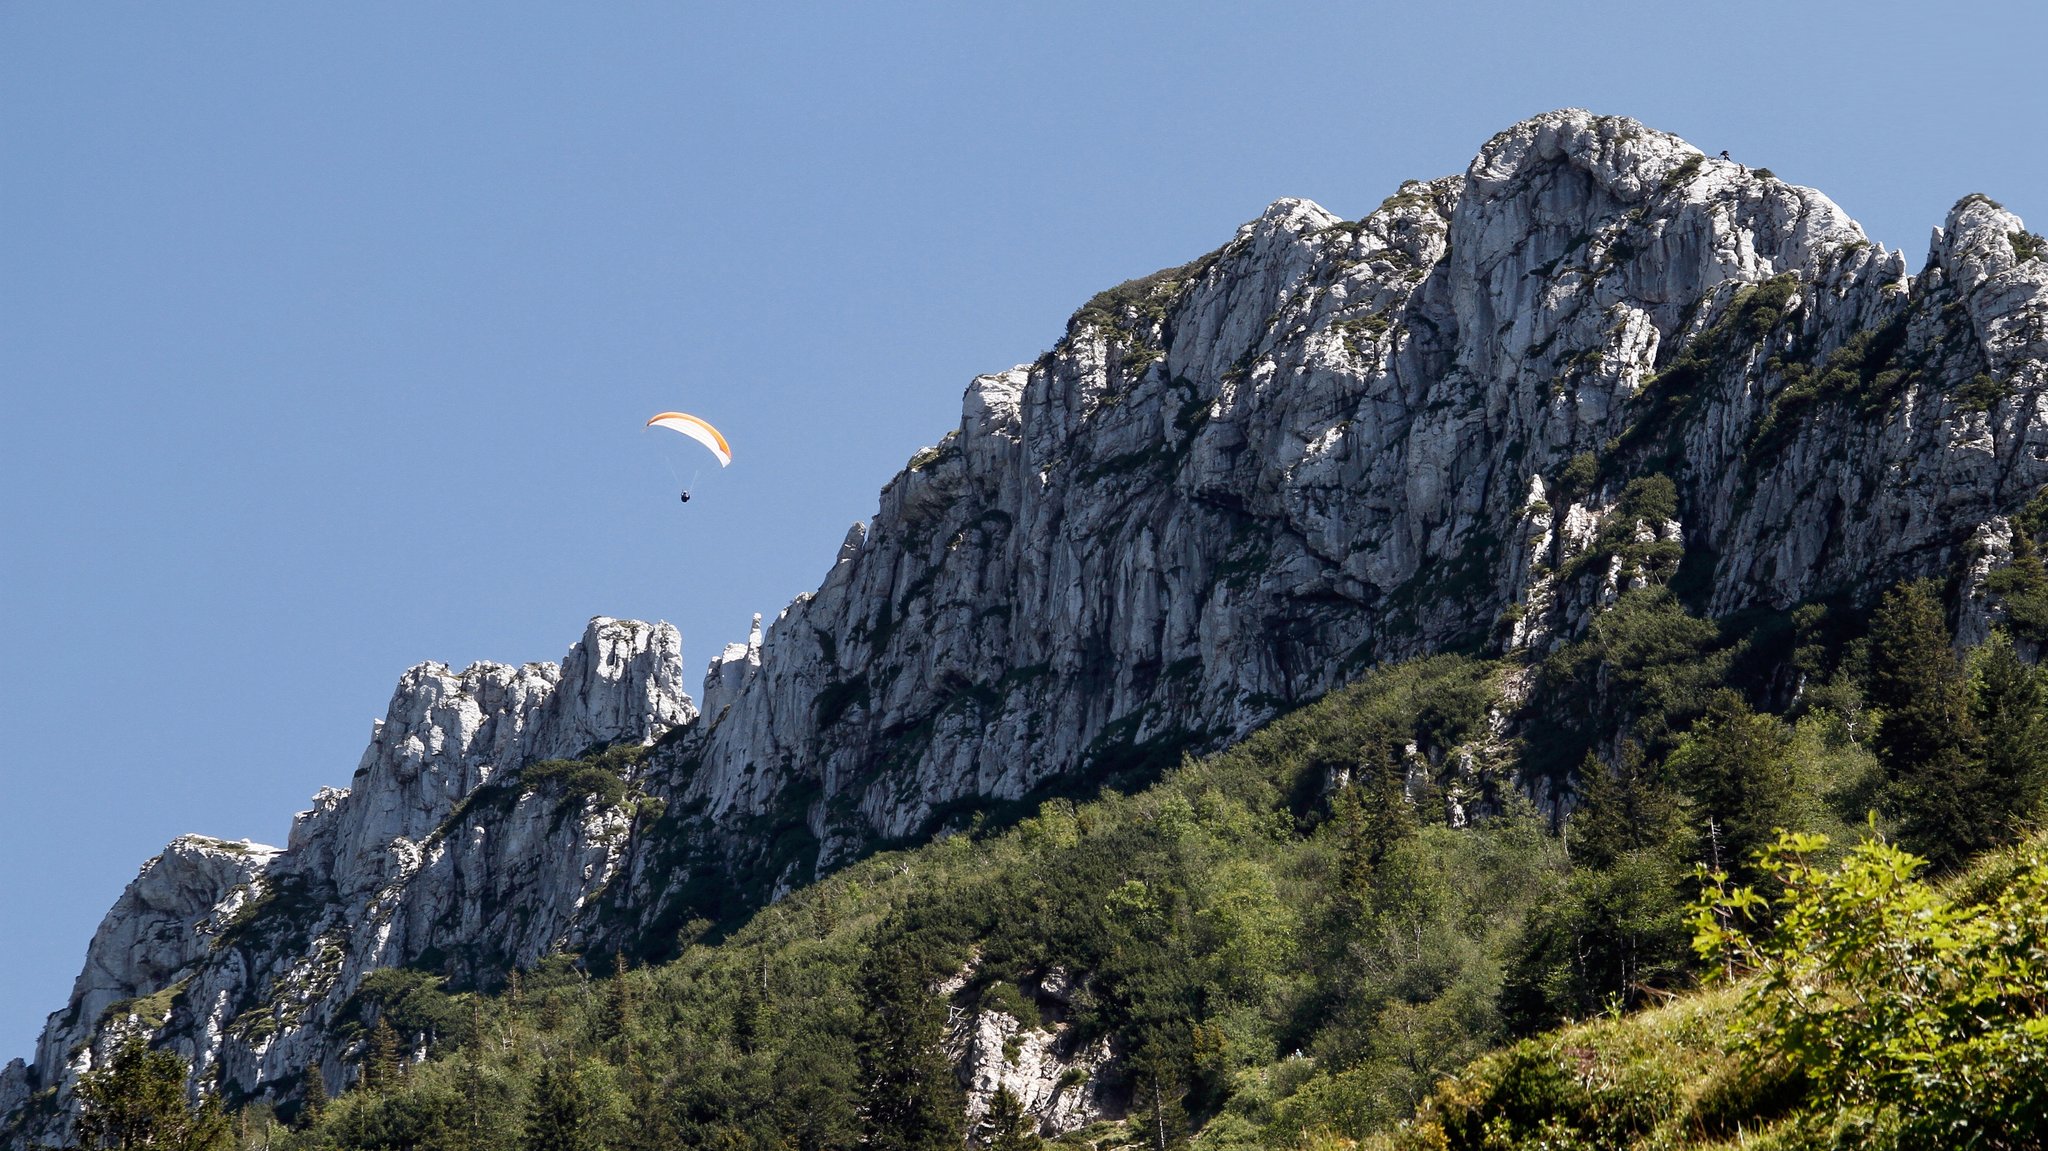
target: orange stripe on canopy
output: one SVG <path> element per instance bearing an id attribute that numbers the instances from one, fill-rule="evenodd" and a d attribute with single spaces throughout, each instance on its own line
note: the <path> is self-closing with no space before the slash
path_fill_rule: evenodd
<path id="1" fill-rule="evenodd" d="M 663 412 L 647 421 L 647 426 L 660 426 L 674 430 L 701 443 L 717 457 L 722 467 L 729 465 L 732 453 L 728 443 L 721 433 L 710 424 L 697 417 L 682 412 Z"/>

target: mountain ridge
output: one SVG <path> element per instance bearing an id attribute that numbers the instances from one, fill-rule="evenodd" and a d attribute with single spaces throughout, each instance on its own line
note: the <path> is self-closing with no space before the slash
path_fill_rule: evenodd
<path id="1" fill-rule="evenodd" d="M 283 851 L 185 836 L 147 866 L 103 924 L 67 1010 L 52 1016 L 34 1063 L 0 1073 L 0 1114 L 54 1090 L 32 1124 L 63 1124 L 71 1086 L 124 1028 L 139 1027 L 191 1060 L 196 1078 L 237 1096 L 295 1091 L 307 1066 L 341 1087 L 349 1062 L 323 1032 L 369 969 L 412 963 L 477 984 L 565 947 L 661 956 L 693 919 L 726 919 L 877 847 L 960 826 L 976 810 L 1104 780 L 1143 779 L 1186 751 L 1216 747 L 1386 661 L 1442 650 L 1547 651 L 1630 588 L 1671 580 L 1711 616 L 1835 596 L 1863 602 L 1900 577 L 1957 574 L 1963 632 L 1981 634 L 2000 609 L 1983 576 L 2011 552 L 2011 515 L 2048 480 L 2048 424 L 2038 403 L 2048 339 L 2048 268 L 2020 220 L 1978 195 L 1952 209 L 1917 276 L 1826 199 L 1624 119 L 1568 110 L 1529 119 L 1489 140 L 1463 176 L 1407 184 L 1359 222 L 1283 198 L 1208 257 L 1102 292 L 1076 313 L 1052 353 L 969 385 L 959 427 L 884 486 L 875 518 L 853 527 L 821 586 L 711 663 L 699 712 L 683 691 L 673 628 L 597 619 L 554 679 L 544 665 L 408 671 L 349 791 L 322 791 Z M 1520 786 L 1561 812 L 1563 780 L 1471 778 L 1471 797 Z M 519 774 L 611 745 L 610 773 Z M 539 848 L 554 869 L 514 865 Z"/>

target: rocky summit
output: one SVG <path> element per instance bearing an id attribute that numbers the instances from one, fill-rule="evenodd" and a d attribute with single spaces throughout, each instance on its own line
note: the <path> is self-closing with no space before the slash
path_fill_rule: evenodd
<path id="1" fill-rule="evenodd" d="M 697 921 L 727 921 L 863 853 L 936 835 L 1009 804 L 1148 779 L 1186 752 L 1218 747 L 1386 661 L 1451 649 L 1542 653 L 1570 639 L 1627 589 L 1657 580 L 1710 617 L 1826 599 L 1865 603 L 1898 579 L 1936 574 L 1960 580 L 1964 635 L 1981 635 L 2003 610 L 1983 575 L 2011 549 L 2011 517 L 2048 482 L 2048 244 L 1981 194 L 1957 202 L 1919 265 L 1874 243 L 1828 198 L 1627 120 L 1568 109 L 1527 120 L 1488 141 L 1463 175 L 1404 184 L 1363 220 L 1346 221 L 1305 200 L 1279 200 L 1212 254 L 1102 292 L 1073 315 L 1053 352 L 969 384 L 959 425 L 887 483 L 871 523 L 854 525 L 821 585 L 712 662 L 698 710 L 684 691 L 671 627 L 597 618 L 563 664 L 407 671 L 347 790 L 323 789 L 280 849 L 187 836 L 145 865 L 95 935 L 68 1005 L 50 1017 L 35 1057 L 0 1074 L 0 1107 L 17 1142 L 56 1138 L 70 1120 L 76 1078 L 137 1030 L 190 1061 L 196 1090 L 295 1099 L 313 1073 L 331 1093 L 350 1081 L 352 1043 L 332 1027 L 368 972 L 414 965 L 481 987 L 555 952 L 665 956 Z M 1473 796 L 1510 785 L 1560 805 L 1556 779 L 1469 780 Z M 1005 1044 L 1005 1035 L 966 1035 L 961 1051 Z"/>

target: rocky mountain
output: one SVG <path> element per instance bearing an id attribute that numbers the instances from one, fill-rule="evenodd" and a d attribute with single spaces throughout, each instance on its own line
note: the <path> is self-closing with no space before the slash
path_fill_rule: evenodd
<path id="1" fill-rule="evenodd" d="M 323 788 L 295 820 L 285 849 L 185 835 L 147 863 L 101 922 L 66 1009 L 49 1017 L 31 1070 L 16 1059 L 0 1075 L 0 1109 L 19 1111 L 33 1089 L 45 1092 L 15 1133 L 54 1138 L 63 1124 L 76 1078 L 138 1028 L 190 1061 L 197 1079 L 241 1095 L 300 1078 L 339 1054 L 331 1032 L 364 975 L 454 946 L 484 946 L 497 963 L 524 963 L 582 941 L 572 922 L 591 893 L 620 871 L 630 814 L 610 807 L 568 811 L 547 788 L 531 794 L 493 782 L 502 773 L 612 743 L 645 744 L 696 717 L 680 682 L 680 638 L 673 627 L 597 618 L 562 664 L 477 664 L 459 673 L 427 663 L 405 673 L 347 789 Z M 494 818 L 453 822 L 451 815 L 492 803 Z"/>
<path id="2" fill-rule="evenodd" d="M 1905 576 L 1957 575 L 1964 632 L 1980 632 L 2000 609 L 1981 579 L 2010 546 L 2010 517 L 2048 482 L 2048 413 L 2041 405 L 2048 334 L 2048 244 L 1982 195 L 1957 203 L 1916 272 L 1822 196 L 1627 120 L 1568 109 L 1522 122 L 1488 142 L 1462 176 L 1405 184 L 1365 219 L 1347 222 L 1304 200 L 1280 200 L 1213 254 L 1103 292 L 1076 312 L 1052 353 L 969 385 L 959 426 L 885 485 L 875 517 L 853 527 L 820 587 L 712 662 L 698 711 L 681 691 L 677 635 L 666 626 L 597 619 L 563 665 L 419 667 L 405 675 L 348 791 L 323 790 L 281 850 L 187 836 L 148 864 L 101 925 L 68 1007 L 51 1017 L 33 1064 L 0 1074 L 0 1107 L 20 1136 L 61 1128 L 75 1078 L 134 1027 L 190 1059 L 205 1090 L 293 1097 L 313 1069 L 333 1092 L 352 1077 L 351 999 L 367 972 L 407 964 L 484 986 L 552 951 L 651 955 L 875 848 L 924 838 L 1004 805 L 1148 776 L 1186 751 L 1219 745 L 1387 660 L 1447 649 L 1547 650 L 1634 584 L 1668 581 L 1697 612 L 1718 616 L 1827 598 L 1861 602 Z M 1555 780 L 1515 781 L 1555 803 Z"/>

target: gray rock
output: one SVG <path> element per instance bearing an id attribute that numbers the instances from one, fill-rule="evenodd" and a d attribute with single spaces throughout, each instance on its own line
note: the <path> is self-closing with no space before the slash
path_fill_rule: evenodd
<path id="1" fill-rule="evenodd" d="M 184 836 L 147 864 L 102 921 L 66 1009 L 49 1017 L 33 1068 L 0 1076 L 0 1105 L 11 1111 L 35 1092 L 54 1087 L 53 1106 L 14 1126 L 13 1139 L 61 1141 L 74 1114 L 71 1093 L 78 1076 L 100 1063 L 128 1030 L 138 1028 L 194 1065 L 194 1090 L 295 1091 L 306 1068 L 319 1067 L 334 1091 L 348 1078 L 330 1030 L 365 973 L 444 952 L 443 966 L 470 977 L 578 944 L 576 916 L 621 865 L 631 819 L 591 805 L 564 821 L 550 797 L 516 793 L 489 819 L 452 820 L 461 806 L 501 773 L 612 741 L 650 743 L 696 714 L 681 686 L 680 640 L 672 627 L 595 618 L 562 666 L 477 664 L 457 674 L 440 664 L 422 664 L 404 674 L 347 790 L 324 788 L 294 822 L 288 849 Z"/>

